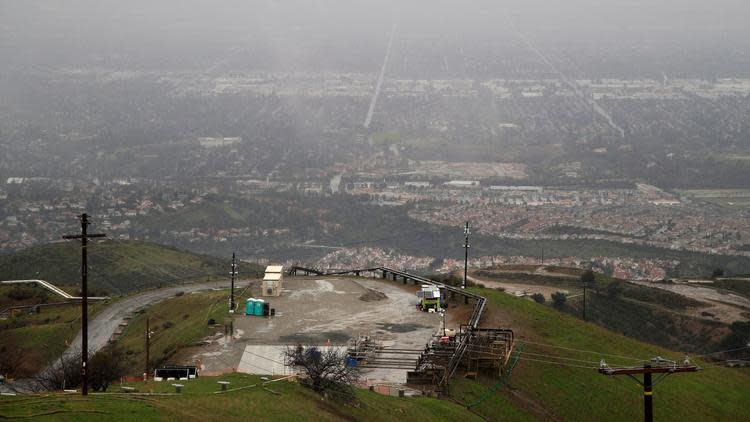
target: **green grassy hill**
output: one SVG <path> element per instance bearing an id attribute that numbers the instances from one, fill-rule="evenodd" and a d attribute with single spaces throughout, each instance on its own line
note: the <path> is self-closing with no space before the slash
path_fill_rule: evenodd
<path id="1" fill-rule="evenodd" d="M 506 385 L 474 409 L 491 420 L 503 415 L 507 407 L 517 408 L 535 418 L 571 420 L 639 420 L 642 416 L 642 389 L 628 377 L 613 378 L 599 374 L 596 369 L 603 358 L 611 365 L 637 365 L 641 360 L 659 356 L 680 362 L 685 357 L 680 353 L 640 342 L 562 313 L 550 307 L 488 289 L 472 289 L 488 298 L 491 319 L 515 330 L 519 343 L 525 343 L 523 353 L 510 381 L 510 389 Z M 750 420 L 750 371 L 719 367 L 713 363 L 696 359 L 695 362 L 705 369 L 698 373 L 672 375 L 654 388 L 655 417 L 659 420 Z M 476 382 L 461 380 L 453 384 L 452 393 L 455 399 L 466 404 L 474 403 L 491 389 L 493 381 Z"/>
<path id="2" fill-rule="evenodd" d="M 72 304 L 62 306 L 43 307 L 39 313 L 30 314 L 24 313 L 0 321 L 0 373 L 12 377 L 31 377 L 53 360 L 58 358 L 81 329 L 80 304 Z M 89 314 L 92 318 L 112 301 L 105 302 L 92 302 L 89 306 Z M 23 359 L 14 359 L 20 355 Z"/>
<path id="3" fill-rule="evenodd" d="M 135 315 L 125 329 L 117 344 L 128 350 L 126 356 L 132 368 L 128 375 L 136 376 L 142 373 L 145 353 L 143 339 L 147 317 L 150 318 L 150 330 L 154 333 L 151 342 L 150 367 L 155 367 L 166 362 L 180 349 L 198 343 L 205 336 L 223 328 L 209 324 L 212 320 L 217 324 L 224 324 L 228 314 L 227 298 L 229 289 L 205 291 L 193 294 L 181 294 L 148 307 Z M 53 360 L 58 358 L 80 330 L 80 305 L 73 304 L 63 306 L 43 307 L 38 314 L 23 313 L 0 321 L 0 335 L 3 341 L 0 345 L 0 374 L 22 378 L 32 376 Z M 110 300 L 105 302 L 91 302 L 88 314 L 92 317 L 114 301 Z M 11 357 L 21 354 L 25 357 L 19 362 Z"/>
<path id="4" fill-rule="evenodd" d="M 179 282 L 213 279 L 220 277 L 226 278 L 230 267 L 230 260 L 206 255 L 201 255 L 166 246 L 145 242 L 108 240 L 101 242 L 92 242 L 89 247 L 89 287 L 91 295 L 103 294 L 110 295 L 122 294 L 143 289 L 164 286 Z M 0 279 L 43 279 L 64 288 L 71 293 L 77 293 L 80 276 L 80 246 L 76 241 L 43 245 L 7 254 L 0 254 Z M 242 263 L 239 269 L 241 276 L 255 275 L 259 273 L 260 267 Z"/>
<path id="5" fill-rule="evenodd" d="M 318 396 L 296 384 L 283 381 L 263 387 L 257 377 L 235 374 L 186 382 L 182 395 L 118 395 L 119 386 L 111 387 L 111 394 L 95 394 L 88 399 L 54 394 L 41 396 L 8 398 L 0 401 L 0 417 L 35 417 L 48 420 L 99 420 L 104 417 L 114 420 L 130 420 L 134 418 L 167 420 L 203 418 L 207 420 L 249 418 L 264 420 L 461 420 L 623 420 L 639 420 L 642 416 L 642 389 L 628 377 L 613 378 L 598 374 L 599 359 L 604 359 L 611 365 L 633 365 L 656 356 L 682 361 L 683 354 L 640 342 L 562 313 L 550 307 L 490 289 L 472 288 L 488 298 L 488 311 L 482 323 L 488 326 L 513 328 L 519 345 L 523 344 L 519 360 L 508 383 L 497 385 L 497 381 L 489 378 L 470 380 L 456 376 L 445 399 L 384 397 L 367 391 L 359 391 L 360 407 L 350 407 Z M 750 420 L 750 371 L 720 367 L 706 360 L 694 359 L 704 370 L 698 373 L 671 375 L 655 387 L 655 417 L 659 420 Z M 172 390 L 168 383 L 132 383 L 141 392 L 166 393 Z M 217 395 L 217 380 L 230 380 L 233 387 L 248 387 L 237 391 Z M 182 301 L 199 300 L 186 297 L 171 300 L 176 306 Z M 171 310 L 166 318 L 179 317 L 180 312 Z M 178 330 L 178 324 L 164 331 Z M 176 338 L 176 331 L 168 334 Z"/>
<path id="6" fill-rule="evenodd" d="M 182 395 L 156 395 L 150 396 L 95 394 L 88 397 L 54 394 L 35 397 L 17 397 L 0 399 L 0 418 L 30 418 L 43 421 L 69 420 L 73 421 L 130 420 L 204 420 L 209 421 L 222 420 L 327 421 L 350 420 L 385 421 L 400 420 L 404 421 L 447 420 L 482 421 L 480 417 L 466 412 L 462 406 L 448 401 L 425 397 L 409 398 L 388 397 L 367 391 L 359 391 L 358 396 L 360 403 L 357 407 L 344 405 L 321 397 L 298 384 L 282 381 L 263 385 L 260 377 L 238 374 L 233 374 L 221 377 L 205 377 L 183 382 L 185 386 Z M 168 383 L 152 383 L 132 383 L 139 391 L 174 392 Z M 214 394 L 219 390 L 217 380 L 231 381 L 230 388 L 246 388 L 221 394 Z"/>
<path id="7" fill-rule="evenodd" d="M 229 277 L 230 260 L 190 253 L 164 246 L 142 242 L 105 241 L 92 244 L 89 249 L 89 283 L 91 295 L 126 295 L 138 290 L 164 286 L 176 283 Z M 0 371 L 10 376 L 31 376 L 53 359 L 58 357 L 80 330 L 80 305 L 65 305 L 39 308 L 39 313 L 30 314 L 25 309 L 0 321 Z M 78 294 L 80 249 L 76 243 L 58 243 L 31 248 L 10 254 L 0 254 L 0 279 L 45 279 L 73 294 Z M 60 302 L 65 299 L 37 286 L 1 286 L 0 291 L 0 310 L 15 306 Z M 165 348 L 198 339 L 206 326 L 207 318 L 194 314 L 187 319 L 201 326 L 195 329 L 201 333 L 176 333 L 183 342 L 166 343 Z M 255 265 L 241 264 L 239 270 L 241 276 L 256 276 L 261 267 Z M 91 318 L 110 304 L 111 300 L 105 303 L 91 302 L 89 308 Z M 156 360 L 171 356 L 175 350 L 160 350 L 160 354 L 153 355 Z M 218 301 L 212 296 L 201 304 L 209 305 Z M 185 318 L 186 312 L 176 316 L 167 314 L 164 318 Z M 11 358 L 21 353 L 25 358 L 20 361 Z M 203 298 L 207 295 L 189 295 L 185 298 Z"/>
<path id="8" fill-rule="evenodd" d="M 177 296 L 148 307 L 133 317 L 116 344 L 128 350 L 128 356 L 133 365 L 130 375 L 137 376 L 142 373 L 145 359 L 145 347 L 143 337 L 146 326 L 146 320 L 149 319 L 150 329 L 153 332 L 150 345 L 150 367 L 154 368 L 165 363 L 181 363 L 169 361 L 176 353 L 185 348 L 199 344 L 204 337 L 224 330 L 223 324 L 230 323 L 227 300 L 229 289 L 215 291 L 215 290 Z"/>
<path id="9" fill-rule="evenodd" d="M 673 292 L 650 286 L 632 284 L 597 273 L 596 280 L 588 290 L 586 310 L 588 319 L 612 331 L 624 334 L 634 339 L 672 349 L 690 352 L 704 353 L 716 350 L 720 342 L 730 331 L 728 324 L 705 317 L 698 317 L 694 309 L 699 310 L 707 304 Z M 566 312 L 582 319 L 583 308 L 582 291 L 580 278 L 551 275 L 530 274 L 516 271 L 529 271 L 529 268 L 515 268 L 504 266 L 499 269 L 478 270 L 471 273 L 482 280 L 520 284 L 532 286 L 545 286 L 567 291 L 572 298 L 563 306 Z M 571 269 L 555 268 L 555 272 L 563 274 L 580 275 L 581 271 Z M 742 289 L 742 283 L 736 283 L 736 289 Z"/>

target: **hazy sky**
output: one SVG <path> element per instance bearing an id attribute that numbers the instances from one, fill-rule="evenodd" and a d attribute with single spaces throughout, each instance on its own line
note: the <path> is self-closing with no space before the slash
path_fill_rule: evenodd
<path id="1" fill-rule="evenodd" d="M 355 49 L 382 50 L 392 23 L 397 24 L 401 38 L 419 37 L 439 43 L 453 36 L 470 45 L 478 41 L 508 38 L 511 25 L 541 43 L 593 44 L 604 46 L 623 44 L 637 48 L 644 44 L 663 43 L 665 47 L 723 46 L 742 54 L 750 37 L 750 0 L 486 0 L 474 1 L 420 0 L 316 0 L 255 1 L 139 0 L 126 2 L 107 0 L 5 0 L 0 3 L 0 50 L 7 65 L 16 62 L 48 65 L 93 60 L 98 56 L 133 57 L 134 62 L 158 61 L 160 57 L 210 56 L 215 52 L 223 53 L 233 48 L 272 49 L 276 55 L 293 54 L 312 39 L 326 45 L 347 44 L 341 55 Z"/>

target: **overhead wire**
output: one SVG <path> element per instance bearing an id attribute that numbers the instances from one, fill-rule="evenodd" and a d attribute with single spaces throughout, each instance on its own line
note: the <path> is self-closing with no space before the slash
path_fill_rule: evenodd
<path id="1" fill-rule="evenodd" d="M 184 279 L 189 277 L 184 276 L 180 276 L 161 267 L 154 264 L 148 263 L 134 258 L 126 255 L 123 255 L 113 251 L 109 251 L 114 255 L 148 267 L 156 271 L 168 276 L 172 277 L 176 279 Z M 191 268 L 188 270 L 194 274 L 190 275 L 195 278 L 205 276 L 218 275 L 220 274 L 199 272 Z M 123 244 L 123 242 L 119 240 L 112 238 L 107 238 L 118 244 Z"/>
<path id="2" fill-rule="evenodd" d="M 572 351 L 583 353 L 596 354 L 596 355 L 614 357 L 635 361 L 646 361 L 650 359 L 647 359 L 634 357 L 601 352 L 592 350 L 580 349 L 573 348 L 542 343 L 535 342 L 523 339 L 524 343 L 553 348 Z"/>
<path id="3" fill-rule="evenodd" d="M 573 368 L 588 369 L 599 369 L 599 366 L 587 366 L 558 362 L 529 358 L 524 358 L 522 355 L 518 360 L 536 362 L 540 363 L 553 364 L 561 366 Z"/>
<path id="4" fill-rule="evenodd" d="M 725 350 L 717 351 L 700 355 L 698 355 L 690 356 L 693 358 L 700 358 L 717 354 L 732 352 L 741 350 L 750 349 L 750 345 L 743 347 Z"/>

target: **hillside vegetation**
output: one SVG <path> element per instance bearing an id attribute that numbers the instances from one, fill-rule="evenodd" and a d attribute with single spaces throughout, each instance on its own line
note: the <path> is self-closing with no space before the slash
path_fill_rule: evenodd
<path id="1" fill-rule="evenodd" d="M 89 295 L 105 294 L 110 295 L 125 294 L 129 292 L 150 288 L 166 286 L 175 283 L 189 281 L 202 281 L 221 277 L 226 278 L 230 267 L 230 260 L 184 251 L 171 247 L 151 243 L 135 241 L 118 241 L 108 240 L 89 244 Z M 78 242 L 62 242 L 33 247 L 13 253 L 0 254 L 0 272 L 2 279 L 43 279 L 59 286 L 73 294 L 77 294 L 80 277 L 80 247 Z M 254 276 L 259 273 L 261 267 L 242 263 L 239 269 L 241 276 Z"/>
<path id="2" fill-rule="evenodd" d="M 34 375 L 51 361 L 60 357 L 63 352 L 81 329 L 81 304 L 70 304 L 68 305 L 40 308 L 40 313 L 24 313 L 0 321 L 0 374 L 15 377 L 29 377 Z M 112 301 L 104 302 L 92 302 L 89 306 L 89 315 L 91 319 Z"/>
<path id="3" fill-rule="evenodd" d="M 518 365 L 514 370 L 510 382 L 511 388 L 503 387 L 489 399 L 473 409 L 491 419 L 501 416 L 506 402 L 543 419 L 584 420 L 638 420 L 642 417 L 642 389 L 629 378 L 613 378 L 599 374 L 596 369 L 603 358 L 610 366 L 642 364 L 644 360 L 659 356 L 681 362 L 685 355 L 656 346 L 646 344 L 562 313 L 553 308 L 515 297 L 494 290 L 474 288 L 475 292 L 488 297 L 490 319 L 515 330 L 518 343 L 526 343 Z M 704 370 L 698 373 L 672 375 L 655 387 L 655 419 L 660 420 L 748 420 L 746 409 L 750 408 L 750 373 L 740 369 L 722 368 L 710 362 L 694 359 Z M 476 402 L 494 383 L 490 381 L 475 383 L 462 380 L 453 384 L 452 393 L 457 400 L 467 404 Z"/>
<path id="4" fill-rule="evenodd" d="M 137 242 L 106 241 L 92 244 L 89 249 L 89 295 L 109 295 L 115 297 L 107 302 L 91 302 L 89 306 L 90 319 L 116 299 L 116 295 L 127 295 L 139 290 L 166 286 L 177 283 L 226 278 L 230 267 L 230 260 L 195 254 L 151 243 Z M 31 376 L 52 360 L 58 358 L 80 330 L 80 305 L 69 304 L 57 306 L 41 307 L 37 310 L 26 308 L 13 313 L 8 312 L 0 322 L 0 373 L 17 377 Z M 5 279 L 45 279 L 73 294 L 79 294 L 80 245 L 73 243 L 57 243 L 33 248 L 9 254 L 0 254 L 0 278 Z M 155 339 L 155 346 L 158 353 L 153 355 L 157 363 L 173 355 L 175 348 L 199 339 L 207 330 L 208 315 L 193 311 L 173 315 L 162 309 L 154 322 L 160 329 L 171 317 L 170 324 L 183 323 L 183 330 L 179 330 L 175 339 L 170 335 Z M 62 298 L 36 285 L 0 286 L 0 310 L 18 306 L 62 302 Z M 226 304 L 217 297 L 227 293 L 188 295 L 180 300 L 195 309 L 221 302 L 226 312 Z M 241 263 L 239 270 L 241 276 L 256 276 L 260 267 Z M 135 319 L 135 329 L 140 331 L 134 337 L 141 338 L 146 317 Z M 192 333 L 184 331 L 188 326 L 193 328 Z M 134 359 L 141 357 L 136 349 Z M 164 343 L 164 350 L 159 349 Z"/>
<path id="5" fill-rule="evenodd" d="M 96 394 L 87 397 L 54 394 L 32 398 L 15 397 L 0 401 L 0 418 L 33 418 L 40 420 L 100 421 L 105 418 L 111 421 L 128 420 L 263 420 L 286 421 L 316 420 L 327 421 L 350 420 L 384 421 L 401 420 L 405 421 L 450 420 L 480 421 L 479 417 L 466 412 L 462 406 L 448 401 L 425 397 L 399 398 L 384 396 L 367 391 L 358 391 L 359 407 L 348 406 L 321 397 L 298 384 L 284 381 L 263 385 L 260 377 L 238 374 L 233 374 L 221 377 L 203 377 L 187 382 L 181 395 L 163 396 L 107 395 Z M 140 391 L 175 392 L 168 383 L 131 383 Z M 217 380 L 229 381 L 231 388 L 246 387 L 240 390 L 219 394 L 211 394 L 219 390 Z"/>
<path id="6" fill-rule="evenodd" d="M 145 356 L 144 334 L 146 330 L 146 322 L 148 318 L 151 334 L 149 368 L 154 368 L 166 363 L 181 349 L 198 344 L 207 335 L 223 331 L 223 326 L 228 320 L 228 303 L 229 289 L 216 291 L 211 291 L 180 295 L 148 307 L 137 314 L 129 323 L 117 343 L 127 350 L 127 355 L 133 366 L 130 375 L 140 375 L 143 371 Z"/>
<path id="7" fill-rule="evenodd" d="M 562 313 L 550 307 L 490 289 L 474 288 L 471 290 L 488 297 L 488 310 L 482 324 L 513 328 L 522 353 L 508 383 L 497 385 L 498 381 L 490 378 L 470 380 L 457 376 L 452 383 L 446 399 L 385 397 L 363 390 L 358 391 L 359 407 L 346 406 L 321 397 L 294 383 L 283 381 L 263 386 L 258 377 L 235 374 L 184 382 L 185 388 L 181 395 L 136 396 L 132 395 L 94 395 L 85 400 L 77 396 L 52 395 L 7 399 L 0 404 L 0 417 L 45 416 L 46 420 L 156 419 L 167 420 L 185 419 L 230 420 L 250 417 L 261 420 L 301 420 L 313 418 L 317 420 L 533 420 L 640 420 L 642 413 L 642 389 L 630 379 L 606 377 L 596 371 L 602 358 L 610 365 L 636 365 L 655 356 L 680 361 L 685 357 L 679 353 L 640 342 Z M 671 375 L 655 387 L 655 415 L 658 420 L 748 420 L 747 410 L 750 406 L 750 373 L 741 369 L 724 368 L 698 358 L 693 361 L 705 369 L 699 373 Z M 141 392 L 166 393 L 174 391 L 168 383 L 130 383 Z M 237 391 L 217 395 L 217 380 L 230 380 L 232 388 L 247 387 Z M 170 300 L 175 304 L 187 297 Z M 115 393 L 120 387 L 114 386 L 109 389 Z M 179 324 L 166 330 L 179 330 Z"/>
<path id="8" fill-rule="evenodd" d="M 705 317 L 697 317 L 697 311 L 708 305 L 683 295 L 654 287 L 628 283 L 597 273 L 595 282 L 591 284 L 587 292 L 586 309 L 587 319 L 614 332 L 621 333 L 635 339 L 675 350 L 704 353 L 718 350 L 721 339 L 730 333 L 728 324 Z M 571 277 L 567 275 L 580 275 L 571 269 L 564 273 L 562 269 L 553 269 L 562 276 L 550 274 L 529 274 L 515 271 L 528 271 L 528 268 L 514 268 L 502 267 L 503 269 L 476 270 L 472 273 L 487 281 L 514 283 L 532 286 L 545 286 L 567 291 L 570 297 L 561 309 L 578 318 L 582 318 L 583 312 L 582 284 L 579 277 Z"/>

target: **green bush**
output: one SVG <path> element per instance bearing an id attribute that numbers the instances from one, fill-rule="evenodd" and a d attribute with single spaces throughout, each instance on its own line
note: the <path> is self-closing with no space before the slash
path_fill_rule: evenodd
<path id="1" fill-rule="evenodd" d="M 567 300 L 567 296 L 562 292 L 556 292 L 551 295 L 553 304 L 553 306 L 559 309 L 563 309 L 565 306 Z"/>

